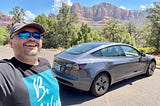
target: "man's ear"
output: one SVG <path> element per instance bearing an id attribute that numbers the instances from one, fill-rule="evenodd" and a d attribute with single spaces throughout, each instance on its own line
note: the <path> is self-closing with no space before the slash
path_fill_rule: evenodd
<path id="1" fill-rule="evenodd" d="M 12 40 L 13 39 L 9 39 L 8 42 L 8 43 L 12 49 L 12 43 L 13 45 Z"/>

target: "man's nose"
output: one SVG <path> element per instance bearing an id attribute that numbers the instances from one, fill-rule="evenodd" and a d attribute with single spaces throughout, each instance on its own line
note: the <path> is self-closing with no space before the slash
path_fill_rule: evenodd
<path id="1" fill-rule="evenodd" d="M 33 40 L 37 40 L 31 35 L 28 39 Z"/>

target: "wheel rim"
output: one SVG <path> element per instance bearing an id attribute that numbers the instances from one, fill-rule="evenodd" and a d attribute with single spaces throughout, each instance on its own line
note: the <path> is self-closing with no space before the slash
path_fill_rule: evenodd
<path id="1" fill-rule="evenodd" d="M 156 66 L 154 62 L 153 62 L 149 65 L 149 69 L 147 70 L 149 70 L 149 74 L 152 75 L 154 72 Z"/>
<path id="2" fill-rule="evenodd" d="M 103 76 L 102 76 L 98 78 L 95 84 L 95 89 L 98 94 L 103 94 L 107 91 L 108 87 L 108 81 L 107 77 Z"/>

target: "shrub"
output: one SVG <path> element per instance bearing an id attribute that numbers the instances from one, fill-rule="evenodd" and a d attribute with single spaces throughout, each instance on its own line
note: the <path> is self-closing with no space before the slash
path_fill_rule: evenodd
<path id="1" fill-rule="evenodd" d="M 154 47 L 145 47 L 141 48 L 138 48 L 139 51 L 145 53 L 152 53 L 157 51 L 158 50 Z"/>

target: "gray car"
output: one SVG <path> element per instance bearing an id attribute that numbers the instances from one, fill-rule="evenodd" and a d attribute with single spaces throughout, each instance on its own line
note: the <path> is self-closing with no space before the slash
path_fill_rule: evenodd
<path id="1" fill-rule="evenodd" d="M 152 75 L 154 71 L 156 66 L 156 62 L 153 56 L 139 52 L 139 51 L 130 45 L 121 43 L 105 42 L 92 42 L 88 43 L 84 43 L 68 49 L 56 55 L 54 60 L 53 71 L 55 75 L 59 82 L 63 84 L 80 90 L 87 91 L 91 91 L 92 94 L 96 96 L 100 96 L 104 94 L 105 94 L 109 87 L 110 86 L 114 83 L 142 74 L 147 74 L 145 75 L 150 76 Z"/>

